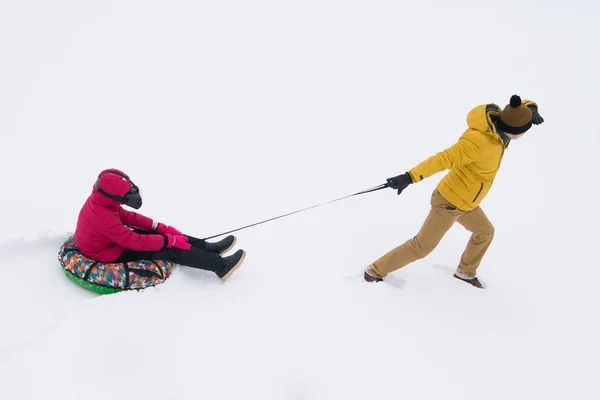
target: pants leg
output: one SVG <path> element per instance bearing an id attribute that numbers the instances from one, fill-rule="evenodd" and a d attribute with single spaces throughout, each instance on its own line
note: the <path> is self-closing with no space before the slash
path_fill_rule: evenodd
<path id="1" fill-rule="evenodd" d="M 206 241 L 189 235 L 184 234 L 184 236 L 188 238 L 188 242 L 191 246 L 202 250 L 206 250 Z M 135 233 L 142 234 L 158 234 L 155 232 L 142 230 L 135 228 L 137 229 L 133 229 Z"/>
<path id="2" fill-rule="evenodd" d="M 187 235 L 183 235 L 186 236 L 188 238 L 188 242 L 191 246 L 202 250 L 206 250 L 206 241 L 202 239 L 197 238 Z"/>
<path id="3" fill-rule="evenodd" d="M 138 261 L 144 259 L 171 261 L 184 266 L 216 272 L 221 270 L 225 265 L 223 258 L 217 254 L 206 251 L 192 246 L 189 250 L 183 250 L 175 248 L 166 248 L 155 252 L 147 251 L 135 251 L 126 249 L 116 262 Z"/>
<path id="4" fill-rule="evenodd" d="M 430 254 L 463 212 L 459 210 L 445 199 L 436 188 L 433 193 L 431 199 L 431 209 L 418 234 L 414 237 L 384 255 L 373 263 L 369 268 L 369 273 L 380 277 L 384 277 L 388 274 Z"/>
<path id="5" fill-rule="evenodd" d="M 483 258 L 493 239 L 495 230 L 493 226 L 482 209 L 478 207 L 475 209 L 465 213 L 458 218 L 457 222 L 473 233 L 472 234 L 465 250 L 462 255 L 458 269 L 459 274 L 463 275 L 464 277 L 471 278 L 475 277 L 478 268 Z"/>

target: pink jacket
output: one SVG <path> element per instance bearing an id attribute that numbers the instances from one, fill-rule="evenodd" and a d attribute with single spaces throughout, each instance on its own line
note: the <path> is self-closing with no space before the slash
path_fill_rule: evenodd
<path id="1" fill-rule="evenodd" d="M 113 262 L 117 260 L 125 249 L 140 251 L 157 251 L 165 247 L 165 237 L 161 235 L 147 235 L 134 233 L 129 227 L 150 231 L 153 226 L 153 220 L 140 214 L 123 209 L 119 203 L 99 193 L 94 187 L 91 194 L 84 204 L 79 214 L 75 235 L 75 242 L 80 251 L 89 258 L 102 262 Z M 103 190 L 113 195 L 122 196 L 129 191 L 131 184 L 120 176 L 113 174 L 103 174 L 100 180 L 100 185 Z"/>

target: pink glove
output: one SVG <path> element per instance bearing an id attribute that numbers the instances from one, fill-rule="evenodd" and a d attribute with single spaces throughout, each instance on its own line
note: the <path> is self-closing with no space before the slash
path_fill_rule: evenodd
<path id="1" fill-rule="evenodd" d="M 182 233 L 173 227 L 166 225 L 162 223 L 158 223 L 157 227 L 156 232 L 160 234 L 183 235 L 182 234 Z"/>
<path id="2" fill-rule="evenodd" d="M 175 248 L 184 250 L 188 250 L 192 247 L 191 246 L 188 242 L 188 238 L 182 235 L 178 235 L 166 234 L 167 240 L 167 248 L 171 248 L 175 247 Z"/>

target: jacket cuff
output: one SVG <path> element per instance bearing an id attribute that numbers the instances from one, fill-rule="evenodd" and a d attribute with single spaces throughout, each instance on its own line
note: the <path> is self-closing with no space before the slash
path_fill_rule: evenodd
<path id="1" fill-rule="evenodd" d="M 529 100 L 525 100 L 524 99 L 523 104 L 528 107 L 531 106 L 536 106 L 534 107 L 538 108 L 538 106 L 536 102 Z"/>
<path id="2" fill-rule="evenodd" d="M 155 221 L 153 221 L 151 226 L 151 230 L 154 231 L 156 231 L 158 227 L 159 222 Z"/>
<path id="3" fill-rule="evenodd" d="M 409 173 L 409 174 L 412 179 L 413 183 L 415 183 L 419 181 L 421 181 L 423 180 L 423 176 L 421 175 L 419 180 L 417 180 L 413 171 L 411 170 L 407 172 Z"/>

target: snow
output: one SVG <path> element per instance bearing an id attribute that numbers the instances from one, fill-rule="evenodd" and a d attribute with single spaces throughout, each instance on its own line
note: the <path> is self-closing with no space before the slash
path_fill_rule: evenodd
<path id="1" fill-rule="evenodd" d="M 600 346 L 597 240 L 598 214 L 595 207 L 599 129 L 595 122 L 600 88 L 597 1 L 420 2 L 306 0 L 301 2 L 253 1 L 21 1 L 0 1 L 0 169 L 2 173 L 0 256 L 0 398 L 5 399 L 422 399 L 599 399 L 597 375 Z M 442 174 L 410 187 L 400 196 L 386 190 L 347 199 L 238 232 L 238 247 L 249 251 L 245 263 L 224 285 L 211 273 L 178 266 L 166 283 L 143 291 L 100 296 L 79 287 L 65 277 L 56 258 L 61 243 L 74 230 L 78 212 L 100 170 L 111 167 L 124 169 L 142 189 L 145 202 L 141 212 L 201 238 L 373 187 L 452 144 L 464 130 L 466 114 L 476 105 L 493 101 L 503 107 L 513 93 L 538 102 L 546 122 L 509 147 L 494 187 L 482 205 L 497 232 L 478 274 L 489 288 L 480 291 L 450 277 L 470 234 L 457 224 L 430 256 L 393 273 L 384 284 L 365 284 L 360 275 L 367 264 L 415 234 L 429 209 L 429 196 Z"/>

